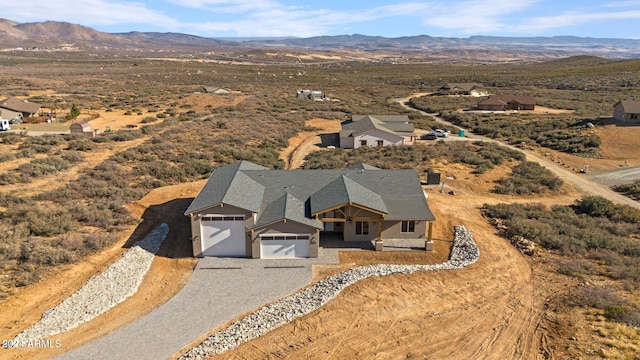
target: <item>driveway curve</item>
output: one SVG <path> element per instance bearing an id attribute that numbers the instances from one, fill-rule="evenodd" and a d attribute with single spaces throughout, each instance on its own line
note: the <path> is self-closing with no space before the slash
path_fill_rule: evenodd
<path id="1" fill-rule="evenodd" d="M 567 183 L 575 187 L 586 194 L 600 196 L 619 204 L 629 206 L 640 209 L 640 203 L 616 192 L 604 185 L 595 182 L 583 174 L 567 170 L 549 159 L 541 156 L 530 150 L 519 148 L 491 138 L 471 133 L 467 131 L 465 136 L 472 140 L 480 140 L 488 142 L 492 142 L 509 148 L 524 153 L 527 160 L 536 162 L 544 166 L 555 174 Z M 431 93 L 416 93 L 403 98 L 393 99 L 406 109 L 419 112 L 424 115 L 433 117 L 437 122 L 451 126 L 458 126 L 441 118 L 433 113 L 428 113 L 412 107 L 407 104 L 412 98 L 425 96 Z"/>
<path id="2" fill-rule="evenodd" d="M 338 263 L 337 251 L 321 251 L 320 257 L 315 259 L 296 259 L 276 260 L 215 258 L 209 257 L 200 259 L 191 277 L 182 290 L 167 302 L 148 314 L 129 324 L 113 332 L 62 355 L 57 359 L 165 359 L 176 353 L 213 329 L 247 312 L 288 295 L 309 284 L 312 279 L 312 263 Z"/>

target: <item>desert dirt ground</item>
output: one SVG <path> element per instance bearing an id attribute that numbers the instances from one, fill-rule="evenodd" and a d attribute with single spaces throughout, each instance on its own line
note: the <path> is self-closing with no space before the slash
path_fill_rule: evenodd
<path id="1" fill-rule="evenodd" d="M 139 201 L 128 206 L 129 210 L 142 221 L 139 225 L 131 227 L 129 232 L 116 243 L 109 248 L 76 264 L 70 265 L 48 275 L 46 280 L 22 289 L 1 304 L 3 315 L 0 319 L 0 338 L 9 339 L 38 320 L 43 312 L 55 306 L 84 284 L 89 277 L 101 272 L 111 263 L 117 260 L 134 242 L 142 239 L 152 230 L 165 221 L 169 226 L 170 231 L 137 292 L 122 303 L 91 321 L 67 332 L 51 337 L 61 341 L 63 347 L 56 349 L 16 349 L 7 351 L 11 358 L 34 359 L 47 359 L 68 351 L 131 322 L 154 309 L 171 298 L 179 291 L 189 278 L 197 260 L 191 257 L 190 241 L 188 241 L 189 225 L 188 219 L 182 215 L 187 206 L 203 185 L 203 181 L 190 183 L 156 189 Z"/>
<path id="2" fill-rule="evenodd" d="M 341 126 L 341 122 L 337 120 L 318 119 L 306 121 L 304 126 L 314 127 L 320 129 L 315 131 L 304 131 L 299 133 L 294 137 L 289 140 L 288 148 L 283 149 L 280 153 L 280 158 L 286 163 L 286 169 L 298 169 L 304 164 L 305 158 L 310 152 L 326 149 L 323 145 L 321 135 L 340 132 Z"/>
<path id="3" fill-rule="evenodd" d="M 546 319 L 550 314 L 545 308 L 545 303 L 562 291 L 567 280 L 550 281 L 549 277 L 557 276 L 547 270 L 551 265 L 540 258 L 531 259 L 520 254 L 487 223 L 480 213 L 479 207 L 486 202 L 509 201 L 508 197 L 477 195 L 480 190 L 487 191 L 492 184 L 491 178 L 496 178 L 506 173 L 506 169 L 497 169 L 487 174 L 486 180 L 479 181 L 462 166 L 455 166 L 449 173 L 457 180 L 448 180 L 447 189 L 454 190 L 455 194 L 441 193 L 435 189 L 428 190 L 430 206 L 439 220 L 435 227 L 436 253 L 447 253 L 437 248 L 450 246 L 453 224 L 464 224 L 471 232 L 480 249 L 481 259 L 467 269 L 454 271 L 420 272 L 412 274 L 366 279 L 348 288 L 334 300 L 311 314 L 298 319 L 236 349 L 214 358 L 228 359 L 303 358 L 317 359 L 354 358 L 394 359 L 401 358 L 473 359 L 492 358 L 536 358 L 548 355 L 552 358 L 562 358 L 557 351 L 558 346 L 552 339 L 559 338 Z M 548 203 L 571 202 L 575 195 L 572 189 L 568 189 L 557 198 L 534 199 Z M 345 252 L 341 256 L 342 267 L 354 266 L 360 256 Z M 317 266 L 316 271 L 322 276 L 337 270 L 335 266 Z M 432 261 L 442 261 L 436 257 Z"/>
<path id="4" fill-rule="evenodd" d="M 454 191 L 455 196 L 428 189 L 429 203 L 438 219 L 435 230 L 436 250 L 428 262 L 441 262 L 448 253 L 453 225 L 464 224 L 471 231 L 482 252 L 479 262 L 463 270 L 419 273 L 368 279 L 350 287 L 324 307 L 220 357 L 225 358 L 396 358 L 400 357 L 449 358 L 567 358 L 571 347 L 565 333 L 573 328 L 562 325 L 572 321 L 568 315 L 547 306 L 556 296 L 563 296 L 573 281 L 552 271 L 554 263 L 544 252 L 533 258 L 522 256 L 489 225 L 478 209 L 484 203 L 523 201 L 550 204 L 571 204 L 582 192 L 582 188 L 569 181 L 560 195 L 541 198 L 516 198 L 488 193 L 494 180 L 508 172 L 506 168 L 496 168 L 479 177 L 462 165 L 434 164 L 456 180 L 447 180 L 446 189 Z M 15 294 L 1 303 L 0 338 L 9 339 L 38 319 L 44 311 L 54 306 L 119 257 L 131 243 L 142 238 L 162 221 L 168 222 L 171 232 L 137 294 L 113 309 L 81 327 L 55 337 L 62 340 L 63 347 L 59 350 L 11 352 L 10 357 L 26 358 L 49 358 L 107 333 L 147 313 L 173 296 L 187 280 L 195 264 L 186 243 L 180 241 L 188 231 L 188 220 L 180 215 L 202 186 L 203 181 L 156 189 L 128 208 L 143 221 L 117 243 L 107 249 L 76 264 L 54 270 L 40 283 L 17 290 Z M 298 168 L 308 152 L 314 150 L 320 142 L 316 132 L 298 134 L 282 154 L 283 159 L 301 159 L 289 163 L 288 168 Z M 373 262 L 368 255 L 349 252 L 341 255 L 342 265 L 314 268 L 316 279 L 357 264 Z M 306 124 L 328 131 L 339 129 L 339 121 L 315 119 Z M 619 151 L 627 158 L 625 149 L 615 149 L 616 142 L 611 142 L 609 151 Z M 131 116 L 126 116 L 121 126 L 130 123 Z M 553 157 L 538 153 L 541 159 Z"/>

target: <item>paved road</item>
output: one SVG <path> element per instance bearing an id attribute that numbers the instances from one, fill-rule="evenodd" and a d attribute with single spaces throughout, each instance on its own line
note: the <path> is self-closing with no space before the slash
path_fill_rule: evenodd
<path id="1" fill-rule="evenodd" d="M 200 259 L 192 276 L 182 290 L 166 303 L 139 319 L 113 332 L 70 352 L 62 355 L 59 359 L 154 359 L 166 359 L 172 355 L 218 326 L 247 312 L 292 293 L 309 284 L 312 278 L 311 263 L 338 263 L 337 250 L 321 249 L 320 257 L 315 259 L 268 260 L 256 259 L 206 258 Z"/>
<path id="2" fill-rule="evenodd" d="M 601 196 L 619 204 L 628 205 L 640 209 L 640 203 L 616 192 L 606 186 L 593 181 L 583 174 L 573 172 L 564 168 L 547 158 L 543 157 L 532 151 L 520 148 L 483 136 L 471 133 L 468 130 L 465 135 L 467 138 L 491 142 L 522 152 L 526 155 L 527 160 L 537 162 L 553 172 L 564 181 L 571 184 L 586 194 Z M 419 112 L 425 115 L 433 117 L 437 122 L 451 126 L 455 125 L 437 116 L 437 114 L 429 113 L 410 107 L 407 103 L 411 98 L 428 95 L 431 93 L 416 93 L 404 98 L 393 99 L 402 106 L 407 109 Z"/>

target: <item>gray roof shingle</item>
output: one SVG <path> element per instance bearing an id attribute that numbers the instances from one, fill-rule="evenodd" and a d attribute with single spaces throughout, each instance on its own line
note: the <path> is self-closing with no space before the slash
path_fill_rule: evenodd
<path id="1" fill-rule="evenodd" d="M 639 101 L 627 100 L 621 100 L 619 103 L 621 104 L 623 108 L 625 113 L 630 114 L 637 113 L 635 114 L 640 113 L 640 103 Z"/>
<path id="2" fill-rule="evenodd" d="M 221 203 L 228 204 L 257 213 L 259 217 L 257 224 L 263 225 L 283 219 L 287 219 L 318 228 L 317 220 L 312 218 L 312 214 L 350 202 L 385 214 L 385 220 L 435 220 L 424 196 L 417 173 L 413 170 L 386 170 L 374 168 L 364 164 L 340 170 L 272 170 L 245 161 L 217 168 L 184 214 L 193 213 Z"/>

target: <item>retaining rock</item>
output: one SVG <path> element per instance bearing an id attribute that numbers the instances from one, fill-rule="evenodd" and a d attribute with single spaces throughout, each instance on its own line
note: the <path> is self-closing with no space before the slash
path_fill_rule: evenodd
<path id="1" fill-rule="evenodd" d="M 138 242 L 123 254 L 122 258 L 110 265 L 101 274 L 91 277 L 83 287 L 55 307 L 44 313 L 41 320 L 15 337 L 12 342 L 17 344 L 37 339 L 45 339 L 53 335 L 72 329 L 85 322 L 89 321 L 110 309 L 136 292 L 144 276 L 149 269 L 156 253 L 167 236 L 169 229 L 167 224 L 162 224 L 143 240 Z"/>
<path id="2" fill-rule="evenodd" d="M 479 251 L 471 235 L 464 226 L 458 224 L 455 228 L 455 235 L 449 260 L 441 264 L 429 265 L 378 265 L 357 267 L 326 278 L 299 292 L 269 305 L 263 307 L 209 337 L 179 358 L 183 360 L 190 359 L 204 359 L 217 354 L 221 354 L 262 335 L 299 317 L 314 311 L 334 298 L 344 289 L 362 279 L 373 276 L 383 276 L 400 273 L 410 274 L 416 271 L 441 270 L 450 270 L 463 268 L 476 262 L 479 257 Z"/>

